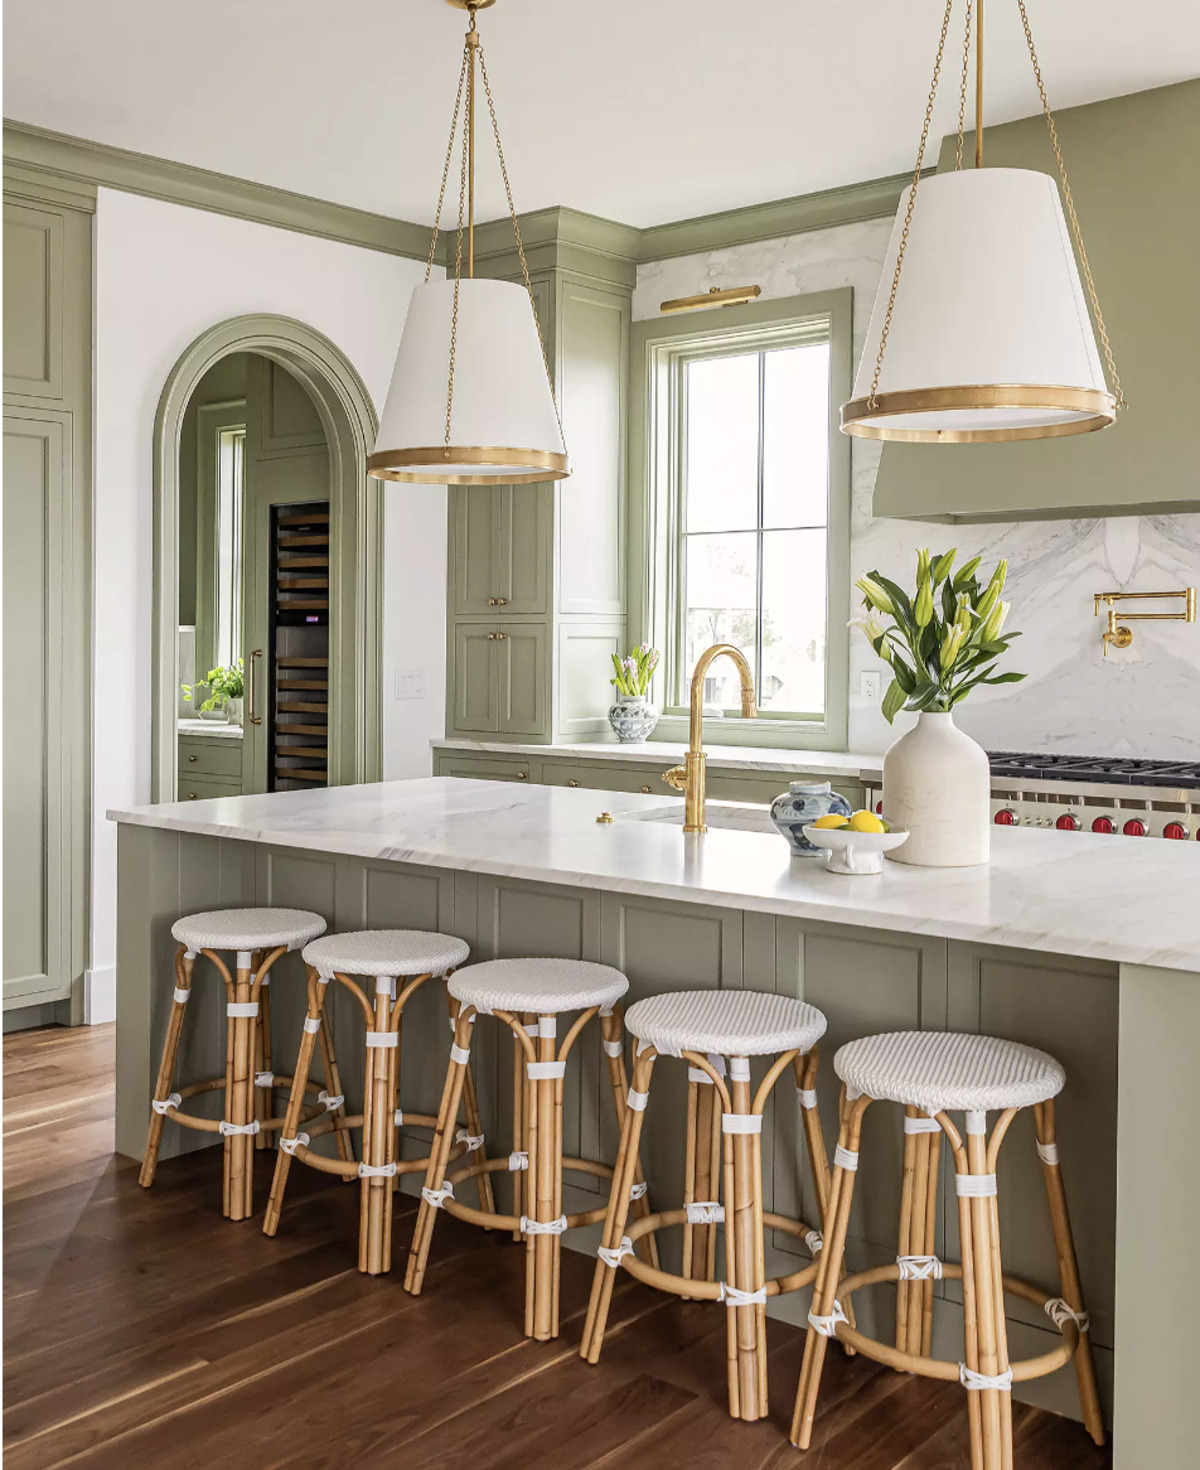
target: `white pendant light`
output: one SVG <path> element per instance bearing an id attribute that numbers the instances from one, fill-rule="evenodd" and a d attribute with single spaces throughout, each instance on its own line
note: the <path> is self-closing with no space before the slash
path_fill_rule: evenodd
<path id="1" fill-rule="evenodd" d="M 490 6 L 495 0 L 448 0 L 469 13 L 469 24 L 425 282 L 413 291 L 368 473 L 378 478 L 419 483 L 504 484 L 564 479 L 570 471 L 498 131 L 482 46 L 476 28 L 476 10 Z M 524 284 L 474 278 L 475 70 L 477 60 L 493 125 Z M 445 189 L 465 101 L 455 271 L 446 281 L 430 281 Z M 462 274 L 465 243 L 468 275 Z"/>
<path id="2" fill-rule="evenodd" d="M 842 431 L 855 436 L 903 442 L 958 443 L 1010 441 L 1080 434 L 1108 426 L 1124 404 L 1083 244 L 1022 0 L 1017 0 L 1060 172 L 1074 236 L 1111 376 L 1111 392 L 1097 347 L 1058 189 L 1050 175 L 1026 169 L 982 169 L 982 2 L 977 0 L 976 169 L 961 170 L 972 4 L 968 0 L 956 169 L 922 181 L 920 175 L 953 2 L 948 0 L 913 183 L 901 199 L 851 401 L 841 406 Z"/>

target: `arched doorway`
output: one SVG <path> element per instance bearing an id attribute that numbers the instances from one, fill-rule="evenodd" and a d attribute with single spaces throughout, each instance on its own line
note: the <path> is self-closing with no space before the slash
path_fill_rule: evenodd
<path id="1" fill-rule="evenodd" d="M 252 354 L 278 364 L 301 384 L 315 406 L 325 435 L 329 459 L 329 515 L 334 534 L 329 567 L 329 652 L 332 684 L 338 688 L 337 707 L 330 712 L 328 765 L 330 785 L 376 780 L 380 771 L 380 711 L 382 484 L 366 475 L 366 463 L 377 425 L 373 404 L 356 370 L 328 338 L 297 320 L 271 315 L 247 315 L 216 325 L 197 338 L 175 363 L 160 397 L 154 431 L 154 560 L 152 630 L 152 800 L 173 801 L 177 792 L 176 695 L 178 684 L 180 442 L 185 413 L 200 380 L 221 360 L 234 354 Z"/>

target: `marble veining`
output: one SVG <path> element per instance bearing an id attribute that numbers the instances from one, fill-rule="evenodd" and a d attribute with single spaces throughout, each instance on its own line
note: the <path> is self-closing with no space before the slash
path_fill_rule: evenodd
<path id="1" fill-rule="evenodd" d="M 777 835 L 715 828 L 691 838 L 665 822 L 623 819 L 680 805 L 674 798 L 446 778 L 417 780 L 158 805 L 107 814 L 116 822 L 311 850 L 778 914 L 794 917 L 1114 961 L 1200 971 L 1200 928 L 1195 921 L 1195 899 L 1200 890 L 1200 845 L 1026 829 L 996 828 L 990 866 L 965 869 L 922 869 L 887 863 L 879 876 L 843 877 L 826 872 L 810 859 L 793 859 Z M 618 819 L 605 826 L 595 820 L 602 809 Z"/>
<path id="2" fill-rule="evenodd" d="M 1200 626 L 1166 622 L 1135 625 L 1135 643 L 1103 659 L 1099 627 L 1092 615 L 1092 593 L 1107 590 L 1155 590 L 1200 584 L 1200 514 L 1094 518 L 941 526 L 873 517 L 872 500 L 882 445 L 853 439 L 851 578 L 875 567 L 905 586 L 913 581 L 915 548 L 960 546 L 964 555 L 982 554 L 989 565 L 1001 557 L 1009 558 L 1010 625 L 1025 635 L 1013 647 L 1009 667 L 1028 673 L 1024 682 L 975 692 L 956 714 L 960 725 L 988 748 L 1115 757 L 1200 759 Z M 851 286 L 854 293 L 852 338 L 856 363 L 865 336 L 892 223 L 890 217 L 641 265 L 632 305 L 635 319 L 655 318 L 661 300 L 734 285 L 759 283 L 763 300 Z M 876 703 L 859 694 L 861 673 L 879 670 L 886 688 L 887 674 L 864 639 L 851 638 L 849 744 L 856 751 L 881 753 L 914 717 L 901 715 L 889 728 Z"/>

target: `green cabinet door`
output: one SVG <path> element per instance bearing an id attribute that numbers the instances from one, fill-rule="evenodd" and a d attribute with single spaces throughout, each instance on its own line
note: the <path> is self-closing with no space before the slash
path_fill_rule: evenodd
<path id="1" fill-rule="evenodd" d="M 548 701 L 547 676 L 547 629 L 542 623 L 517 624 L 511 623 L 497 627 L 495 645 L 498 666 L 497 681 L 499 700 L 497 730 L 502 733 L 536 735 L 546 733 Z"/>
<path id="2" fill-rule="evenodd" d="M 453 680 L 450 692 L 451 722 L 454 729 L 466 732 L 494 732 L 498 730 L 499 707 L 499 672 L 496 652 L 495 625 L 480 623 L 458 623 L 454 630 L 454 657 Z"/>
<path id="3" fill-rule="evenodd" d="M 451 493 L 451 547 L 452 607 L 454 616 L 496 616 L 498 609 L 507 614 L 544 614 L 547 610 L 551 516 L 550 486 L 539 485 L 455 487 Z"/>

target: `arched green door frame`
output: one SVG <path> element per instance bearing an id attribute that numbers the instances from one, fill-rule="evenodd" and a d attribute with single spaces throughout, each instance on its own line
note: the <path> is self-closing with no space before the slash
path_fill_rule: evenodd
<path id="1" fill-rule="evenodd" d="M 377 420 L 372 401 L 357 371 L 334 343 L 306 324 L 286 317 L 262 314 L 237 317 L 206 330 L 188 347 L 172 368 L 160 398 L 154 428 L 154 562 L 152 649 L 152 800 L 173 801 L 177 794 L 176 692 L 178 688 L 178 525 L 180 437 L 185 410 L 200 379 L 222 358 L 237 353 L 255 353 L 279 363 L 305 386 L 320 415 L 329 448 L 331 523 L 338 531 L 331 573 L 331 677 L 339 691 L 337 715 L 331 722 L 329 760 L 331 785 L 379 780 L 381 758 L 382 482 L 367 476 L 367 456 L 374 442 Z"/>

